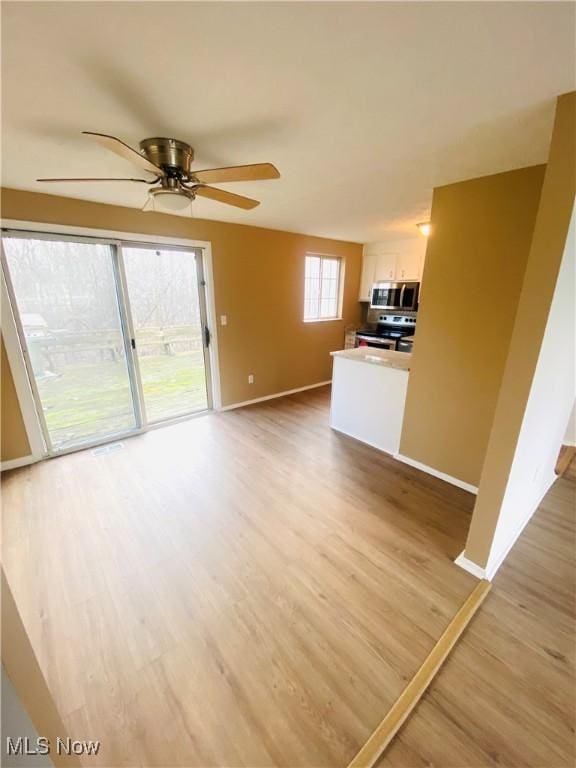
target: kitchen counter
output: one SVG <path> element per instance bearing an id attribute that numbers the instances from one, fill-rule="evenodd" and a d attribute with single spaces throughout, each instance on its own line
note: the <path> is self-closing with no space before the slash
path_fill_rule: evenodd
<path id="1" fill-rule="evenodd" d="M 332 428 L 393 455 L 398 455 L 412 354 L 368 347 L 350 349 L 333 352 L 333 368 L 330 423 Z"/>
<path id="2" fill-rule="evenodd" d="M 342 357 L 351 360 L 376 365 L 381 365 L 408 371 L 410 370 L 410 363 L 412 355 L 410 353 L 379 349 L 365 346 L 352 349 L 348 349 L 337 351 L 330 353 L 334 357 Z"/>

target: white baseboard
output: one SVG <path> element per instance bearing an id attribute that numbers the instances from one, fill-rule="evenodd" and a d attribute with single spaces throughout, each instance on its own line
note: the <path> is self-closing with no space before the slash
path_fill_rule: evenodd
<path id="1" fill-rule="evenodd" d="M 258 398 L 231 404 L 223 406 L 218 409 L 220 411 L 225 411 L 242 407 L 261 402 L 286 396 L 311 389 L 317 388 L 331 384 L 331 380 L 325 381 L 302 387 L 276 393 Z"/>
<path id="2" fill-rule="evenodd" d="M 396 454 L 394 458 L 406 464 L 422 471 L 451 484 L 462 489 L 474 494 L 478 494 L 478 488 L 475 486 L 460 480 L 454 477 L 412 459 L 401 454 Z"/>
<path id="3" fill-rule="evenodd" d="M 537 502 L 533 504 L 528 514 L 525 516 L 509 538 L 506 545 L 492 562 L 489 557 L 488 564 L 483 568 L 465 557 L 464 551 L 456 558 L 455 563 L 478 578 L 482 578 L 491 581 L 494 577 L 535 512 L 537 511 L 543 499 L 557 477 L 553 475 L 549 477 Z"/>
<path id="4" fill-rule="evenodd" d="M 342 429 L 335 427 L 331 424 L 329 425 L 333 431 L 351 438 L 355 440 L 371 447 L 377 450 L 395 460 L 397 457 L 396 453 L 394 453 L 387 451 L 381 446 L 372 441 L 366 440 L 360 438 L 356 435 L 352 433 Z"/>
<path id="5" fill-rule="evenodd" d="M 454 560 L 455 564 L 462 568 L 474 576 L 479 579 L 486 579 L 490 580 L 487 575 L 486 570 L 470 560 L 465 557 L 465 553 L 464 551 Z"/>
<path id="6" fill-rule="evenodd" d="M 33 455 L 30 455 L 2 462 L 1 461 L 0 467 L 0 471 L 5 471 L 18 468 L 32 464 L 37 462 L 39 459 Z"/>
<path id="7" fill-rule="evenodd" d="M 487 577 L 490 581 L 494 576 L 508 555 L 510 551 L 537 510 L 545 496 L 556 479 L 556 474 L 548 475 L 546 484 L 543 487 L 540 497 L 532 506 L 528 514 L 525 516 L 509 538 L 506 545 L 497 557 L 492 562 L 488 561 L 486 568 L 488 575 Z"/>
<path id="8" fill-rule="evenodd" d="M 539 505 L 539 503 L 525 518 L 517 528 L 502 551 L 492 563 L 489 561 L 484 568 L 465 557 L 465 550 L 455 559 L 454 563 L 473 575 L 480 579 L 492 580 L 529 521 Z"/>

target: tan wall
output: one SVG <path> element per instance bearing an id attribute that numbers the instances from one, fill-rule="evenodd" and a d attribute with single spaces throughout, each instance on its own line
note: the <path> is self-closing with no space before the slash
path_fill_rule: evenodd
<path id="1" fill-rule="evenodd" d="M 423 278 L 423 287 L 400 448 L 402 454 L 472 485 L 478 485 L 503 372 L 537 212 L 545 166 L 536 166 L 444 186 L 434 190 L 431 220 L 433 233 L 428 242 Z"/>
<path id="2" fill-rule="evenodd" d="M 526 408 L 536 369 L 561 263 L 564 254 L 576 192 L 576 91 L 558 98 L 554 129 L 540 204 L 507 362 L 491 432 L 477 498 L 465 552 L 467 558 L 483 567 L 487 564 L 502 506 Z M 524 482 L 532 484 L 533 478 L 527 477 Z"/>
<path id="3" fill-rule="evenodd" d="M 2 462 L 30 455 L 30 448 L 21 412 L 11 371 L 9 365 L 3 338 L 0 337 L 1 357 L 0 363 L 1 369 L 1 391 L 0 426 L 0 454 Z"/>
<path id="4" fill-rule="evenodd" d="M 211 241 L 212 248 L 217 316 L 227 314 L 228 326 L 218 328 L 222 402 L 226 405 L 320 382 L 331 378 L 330 351 L 342 348 L 345 324 L 359 322 L 360 306 L 357 300 L 361 267 L 362 245 L 242 225 L 172 216 L 54 196 L 7 189 L 2 189 L 2 217 L 8 219 L 136 233 Z M 345 284 L 342 321 L 303 324 L 304 255 L 308 250 L 334 254 L 345 258 Z M 3 402 L 3 411 L 13 409 L 9 394 Z M 256 377 L 253 386 L 246 383 L 250 373 Z"/>

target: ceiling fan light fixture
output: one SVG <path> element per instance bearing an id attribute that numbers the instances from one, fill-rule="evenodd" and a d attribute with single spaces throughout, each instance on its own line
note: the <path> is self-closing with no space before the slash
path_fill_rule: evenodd
<path id="1" fill-rule="evenodd" d="M 195 197 L 193 193 L 182 189 L 178 190 L 156 189 L 149 192 L 154 202 L 155 208 L 168 213 L 180 213 L 187 210 Z"/>

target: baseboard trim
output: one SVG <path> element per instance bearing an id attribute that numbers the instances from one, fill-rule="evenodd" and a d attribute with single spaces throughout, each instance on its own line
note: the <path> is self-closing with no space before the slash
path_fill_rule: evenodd
<path id="1" fill-rule="evenodd" d="M 439 471 L 429 466 L 414 460 L 399 453 L 394 455 L 395 459 L 453 485 L 476 495 L 478 492 L 478 487 L 467 483 L 445 473 Z"/>
<path id="2" fill-rule="evenodd" d="M 387 714 L 365 744 L 349 764 L 348 768 L 372 768 L 379 760 L 397 733 L 419 702 L 436 675 L 485 599 L 491 587 L 490 582 L 484 580 L 479 582 L 452 619 L 419 669 L 400 695 Z"/>
<path id="3" fill-rule="evenodd" d="M 489 562 L 483 568 L 467 558 L 464 551 L 455 559 L 454 563 L 478 578 L 492 581 L 494 577 L 516 542 L 521 535 L 524 529 L 540 505 L 544 497 L 557 477 L 554 476 L 549 479 L 547 486 L 536 504 L 531 508 L 530 513 L 526 515 L 510 537 L 507 544 L 498 556 L 493 562 Z"/>
<path id="4" fill-rule="evenodd" d="M 491 580 L 488 576 L 485 568 L 483 568 L 472 561 L 465 557 L 465 553 L 463 550 L 455 560 L 454 563 L 474 576 L 479 579 Z"/>
<path id="5" fill-rule="evenodd" d="M 373 448 L 393 459 L 396 459 L 397 456 L 395 452 L 391 452 L 387 450 L 381 446 L 371 441 L 365 440 L 360 438 L 356 435 L 349 432 L 345 430 L 335 427 L 330 423 L 330 428 L 335 432 L 355 440 L 358 442 Z"/>
<path id="6" fill-rule="evenodd" d="M 5 471 L 18 468 L 32 464 L 38 462 L 39 458 L 32 455 L 21 457 L 14 459 L 1 462 L 0 467 L 0 471 Z"/>
<path id="7" fill-rule="evenodd" d="M 220 411 L 226 411 L 254 404 L 265 401 L 282 397 L 331 384 L 331 380 L 325 381 L 302 387 L 276 393 L 258 398 L 231 404 L 223 406 L 218 409 Z"/>

